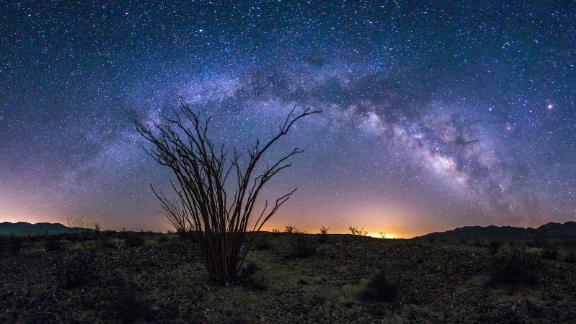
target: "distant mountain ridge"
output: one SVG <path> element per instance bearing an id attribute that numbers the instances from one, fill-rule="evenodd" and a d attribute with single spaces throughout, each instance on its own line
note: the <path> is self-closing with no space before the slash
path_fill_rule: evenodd
<path id="1" fill-rule="evenodd" d="M 87 229 L 75 228 L 70 228 L 59 223 L 36 223 L 34 224 L 26 222 L 19 222 L 15 223 L 7 222 L 2 222 L 0 225 L 0 235 L 14 235 L 18 236 L 33 235 L 56 234 L 70 233 L 74 233 L 81 232 Z"/>
<path id="2" fill-rule="evenodd" d="M 527 228 L 507 226 L 495 226 L 493 225 L 484 227 L 480 226 L 467 226 L 443 232 L 438 232 L 427 234 L 417 238 L 452 239 L 528 239 L 545 238 L 568 239 L 576 239 L 576 222 L 569 221 L 563 224 L 551 222 L 536 228 Z"/>

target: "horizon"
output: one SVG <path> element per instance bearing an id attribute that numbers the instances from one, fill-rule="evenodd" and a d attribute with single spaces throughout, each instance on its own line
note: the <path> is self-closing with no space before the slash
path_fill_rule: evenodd
<path id="1" fill-rule="evenodd" d="M 495 225 L 491 224 L 487 225 L 477 225 L 471 224 L 452 228 L 442 229 L 434 231 L 409 235 L 404 235 L 401 233 L 396 233 L 380 231 L 370 231 L 362 227 L 354 226 L 357 229 L 364 231 L 363 235 L 374 238 L 393 239 L 411 239 L 431 234 L 448 232 L 457 229 L 471 227 L 480 227 L 485 228 L 493 226 L 500 227 L 511 227 L 525 229 L 536 229 L 542 226 L 550 224 L 559 224 L 563 225 L 568 223 L 572 223 L 576 222 L 575 220 L 569 220 L 565 222 L 548 222 L 533 226 L 523 226 Z M 279 227 L 271 226 L 267 226 L 259 231 L 270 233 L 278 232 L 281 233 L 285 232 L 285 226 L 291 226 L 305 234 L 316 234 L 320 233 L 319 227 L 309 229 L 299 227 L 293 224 L 285 224 Z M 158 230 L 141 228 L 138 229 L 134 228 L 108 228 L 104 225 L 100 230 L 107 231 L 119 232 L 124 231 L 140 232 L 167 233 L 175 231 L 171 226 L 167 225 L 166 229 L 162 230 Z M 19 221 L 0 221 L 0 223 L 6 223 L 13 224 L 22 223 L 35 225 L 36 224 L 47 224 L 62 225 L 71 228 L 81 228 L 79 227 L 71 227 L 63 222 L 51 222 L 41 221 L 37 222 Z M 331 227 L 327 226 L 329 230 L 327 234 L 352 235 L 349 228 L 344 229 L 340 228 L 332 229 Z M 83 228 L 91 228 L 92 223 L 87 223 Z"/>
<path id="2" fill-rule="evenodd" d="M 371 3 L 183 3 L 169 1 L 161 4 L 147 3 L 74 4 L 10 3 L 1 4 L 0 94 L 0 221 L 65 222 L 67 217 L 81 217 L 104 228 L 165 231 L 170 228 L 149 185 L 169 193 L 171 174 L 143 152 L 148 145 L 134 128 L 135 119 L 151 126 L 178 104 L 179 97 L 204 117 L 213 116 L 210 137 L 230 151 L 236 146 L 243 153 L 259 139 L 266 140 L 276 131 L 292 107 L 310 107 L 324 112 L 301 121 L 265 158 L 263 165 L 297 146 L 305 151 L 292 160 L 293 165 L 271 180 L 257 201 L 256 214 L 267 199 L 274 199 L 295 188 L 299 190 L 264 227 L 282 230 L 287 223 L 311 232 L 324 225 L 344 234 L 350 225 L 399 237 L 410 237 L 467 226 L 500 226 L 535 227 L 551 222 L 563 222 L 576 220 L 576 38 L 576 6 L 535 1 L 468 3 L 399 2 Z"/>

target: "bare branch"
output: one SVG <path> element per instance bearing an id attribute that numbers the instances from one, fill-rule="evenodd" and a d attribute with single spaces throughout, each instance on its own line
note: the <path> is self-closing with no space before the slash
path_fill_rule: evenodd
<path id="1" fill-rule="evenodd" d="M 241 163 L 242 156 L 235 148 L 229 157 L 223 145 L 218 148 L 210 138 L 209 133 L 211 118 L 203 119 L 180 97 L 180 109 L 172 112 L 173 116 L 161 116 L 162 122 L 149 125 L 136 122 L 136 129 L 151 145 L 152 149 L 146 149 L 146 153 L 161 165 L 168 167 L 175 177 L 176 181 L 170 183 L 176 198 L 169 198 L 151 186 L 152 192 L 160 202 L 165 216 L 175 229 L 180 232 L 194 231 L 198 233 L 207 269 L 213 278 L 220 283 L 227 283 L 237 274 L 246 256 L 252 238 L 247 238 L 246 233 L 261 230 L 265 224 L 294 193 L 296 189 L 276 199 L 270 209 L 267 199 L 257 219 L 253 220 L 252 213 L 262 188 L 278 173 L 291 166 L 290 158 L 304 151 L 296 148 L 279 158 L 256 176 L 255 171 L 263 155 L 288 132 L 297 121 L 320 111 L 305 108 L 300 113 L 296 113 L 297 107 L 293 107 L 276 134 L 264 143 L 257 139 L 252 147 L 248 150 L 245 163 Z M 235 189 L 230 202 L 227 191 L 230 187 Z"/>

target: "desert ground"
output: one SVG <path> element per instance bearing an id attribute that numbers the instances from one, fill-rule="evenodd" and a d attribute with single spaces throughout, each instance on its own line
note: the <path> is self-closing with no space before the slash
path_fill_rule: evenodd
<path id="1" fill-rule="evenodd" d="M 442 323 L 446 322 L 487 323 L 567 323 L 576 319 L 576 267 L 573 242 L 499 241 L 482 241 L 418 239 L 407 240 L 379 239 L 355 235 L 328 235 L 281 233 L 259 233 L 248 256 L 244 273 L 234 285 L 220 286 L 211 283 L 204 268 L 198 243 L 192 238 L 183 238 L 175 234 L 102 232 L 98 234 L 75 234 L 26 238 L 3 238 L 0 262 L 0 323 L 104 322 L 247 323 Z"/>

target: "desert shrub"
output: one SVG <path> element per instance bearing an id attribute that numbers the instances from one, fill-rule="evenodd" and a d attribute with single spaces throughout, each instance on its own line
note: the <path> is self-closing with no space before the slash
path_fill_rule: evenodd
<path id="1" fill-rule="evenodd" d="M 258 268 L 254 262 L 248 262 L 242 269 L 241 275 L 246 276 L 250 276 L 254 275 Z"/>
<path id="2" fill-rule="evenodd" d="M 328 235 L 329 227 L 323 226 L 320 227 L 319 240 L 322 244 L 323 243 L 327 242 L 328 238 Z"/>
<path id="3" fill-rule="evenodd" d="M 108 249 L 114 249 L 117 247 L 112 238 L 113 237 L 109 237 L 103 236 L 99 239 L 100 246 L 103 248 Z"/>
<path id="4" fill-rule="evenodd" d="M 557 249 L 551 246 L 547 246 L 543 251 L 542 256 L 544 259 L 551 260 L 556 260 L 558 259 L 558 255 L 559 253 Z"/>
<path id="5" fill-rule="evenodd" d="M 131 247 L 140 247 L 144 245 L 144 239 L 139 235 L 135 233 L 133 233 L 131 234 L 126 236 L 126 237 L 124 240 L 126 246 Z"/>
<path id="6" fill-rule="evenodd" d="M 260 278 L 256 278 L 255 275 L 259 269 L 254 262 L 249 262 L 243 266 L 239 279 L 239 282 L 244 286 L 253 290 L 263 291 L 268 289 L 268 285 Z"/>
<path id="7" fill-rule="evenodd" d="M 316 242 L 312 240 L 309 236 L 302 233 L 294 233 L 291 237 L 290 242 L 292 250 L 292 256 L 298 258 L 304 258 L 313 256 L 317 251 L 318 246 Z"/>
<path id="8" fill-rule="evenodd" d="M 493 258 L 492 268 L 488 282 L 488 286 L 496 286 L 509 285 L 513 286 L 532 285 L 536 285 L 539 273 L 540 264 L 535 256 L 527 253 L 525 249 L 517 249 L 510 252 L 498 255 Z"/>
<path id="9" fill-rule="evenodd" d="M 270 243 L 267 239 L 263 238 L 259 238 L 255 240 L 253 244 L 253 249 L 256 250 L 261 251 L 266 250 L 270 250 L 272 247 Z"/>
<path id="10" fill-rule="evenodd" d="M 576 248 L 576 239 L 569 239 L 564 241 L 564 247 L 567 249 L 572 249 Z"/>
<path id="11" fill-rule="evenodd" d="M 488 244 L 488 248 L 491 255 L 496 255 L 498 252 L 500 248 L 501 244 L 499 241 L 492 241 Z"/>
<path id="12" fill-rule="evenodd" d="M 285 227 L 284 232 L 287 233 L 291 234 L 293 233 L 297 233 L 298 231 L 298 229 L 294 226 L 290 224 L 286 224 Z"/>
<path id="13" fill-rule="evenodd" d="M 520 242 L 518 242 L 514 240 L 509 240 L 508 239 L 507 244 L 511 251 L 512 250 L 518 250 L 519 248 Z"/>
<path id="14" fill-rule="evenodd" d="M 484 247 L 484 242 L 480 239 L 475 239 L 474 241 L 473 239 L 472 246 L 475 247 Z"/>
<path id="15" fill-rule="evenodd" d="M 163 234 L 159 234 L 158 239 L 157 238 L 158 243 L 165 243 L 169 241 L 169 239 L 168 235 Z"/>
<path id="16" fill-rule="evenodd" d="M 54 235 L 47 235 L 45 238 L 44 245 L 45 251 L 49 252 L 62 250 L 62 245 L 58 237 Z"/>
<path id="17" fill-rule="evenodd" d="M 196 231 L 188 230 L 180 230 L 182 229 L 178 230 L 177 229 L 176 234 L 177 234 L 179 239 L 186 241 L 189 241 L 195 243 L 199 241 L 200 240 L 199 235 L 200 234 Z"/>
<path id="18" fill-rule="evenodd" d="M 147 301 L 143 299 L 134 286 L 128 285 L 120 290 L 112 304 L 112 311 L 117 314 L 122 323 L 133 323 L 142 320 L 146 320 L 152 318 L 152 310 L 150 305 Z"/>
<path id="19" fill-rule="evenodd" d="M 128 238 L 130 236 L 134 234 L 135 233 L 131 232 L 125 231 L 123 228 L 123 230 L 117 233 L 117 237 L 124 240 Z"/>
<path id="20" fill-rule="evenodd" d="M 94 271 L 93 267 L 94 261 L 94 256 L 91 252 L 82 251 L 69 257 L 59 264 L 58 273 L 59 280 L 62 287 L 68 289 L 84 286 L 86 284 L 94 277 Z"/>
<path id="21" fill-rule="evenodd" d="M 172 116 L 162 116 L 162 123 L 152 125 L 136 122 L 137 132 L 155 148 L 148 151 L 150 156 L 158 163 L 171 169 L 178 181 L 171 186 L 177 197 L 171 198 L 151 189 L 160 202 L 165 216 L 175 228 L 191 227 L 202 232 L 198 239 L 203 252 L 204 264 L 211 279 L 222 285 L 229 284 L 239 273 L 251 246 L 246 234 L 259 232 L 267 222 L 293 194 L 295 189 L 277 198 L 271 205 L 265 204 L 258 216 L 252 215 L 261 189 L 282 170 L 291 166 L 288 160 L 293 156 L 304 152 L 296 148 L 265 167 L 261 167 L 263 159 L 269 149 L 285 136 L 296 122 L 310 115 L 320 113 L 307 107 L 297 113 L 292 109 L 275 135 L 268 140 L 261 142 L 257 139 L 255 145 L 249 147 L 247 154 L 240 154 L 235 147 L 231 155 L 223 145 L 217 149 L 210 132 L 208 132 L 210 117 L 206 118 L 189 105 L 182 102 L 180 111 L 174 109 Z"/>
<path id="22" fill-rule="evenodd" d="M 565 262 L 572 263 L 576 263 L 576 251 L 574 250 L 570 250 L 565 257 Z"/>
<path id="23" fill-rule="evenodd" d="M 23 247 L 23 242 L 22 238 L 17 237 L 12 235 L 9 240 L 10 242 L 10 249 L 13 255 L 18 254 Z"/>
<path id="24" fill-rule="evenodd" d="M 539 248 L 544 248 L 548 247 L 549 243 L 549 241 L 545 239 L 541 238 L 538 238 L 531 242 L 528 242 L 531 246 Z"/>
<path id="25" fill-rule="evenodd" d="M 349 229 L 349 230 L 352 235 L 363 236 L 367 236 L 368 234 L 369 233 L 362 228 L 358 229 L 360 228 L 354 226 L 350 226 Z"/>
<path id="26" fill-rule="evenodd" d="M 368 282 L 361 293 L 361 297 L 367 300 L 379 302 L 393 302 L 397 297 L 398 293 L 397 289 L 394 285 L 389 282 L 384 272 L 379 272 L 372 278 Z"/>
<path id="27" fill-rule="evenodd" d="M 7 245 L 5 241 L 1 236 L 0 239 L 0 259 L 4 256 L 5 250 Z"/>
<path id="28" fill-rule="evenodd" d="M 79 234 L 77 233 L 64 233 L 62 237 L 63 239 L 72 242 L 76 242 L 80 240 Z"/>

